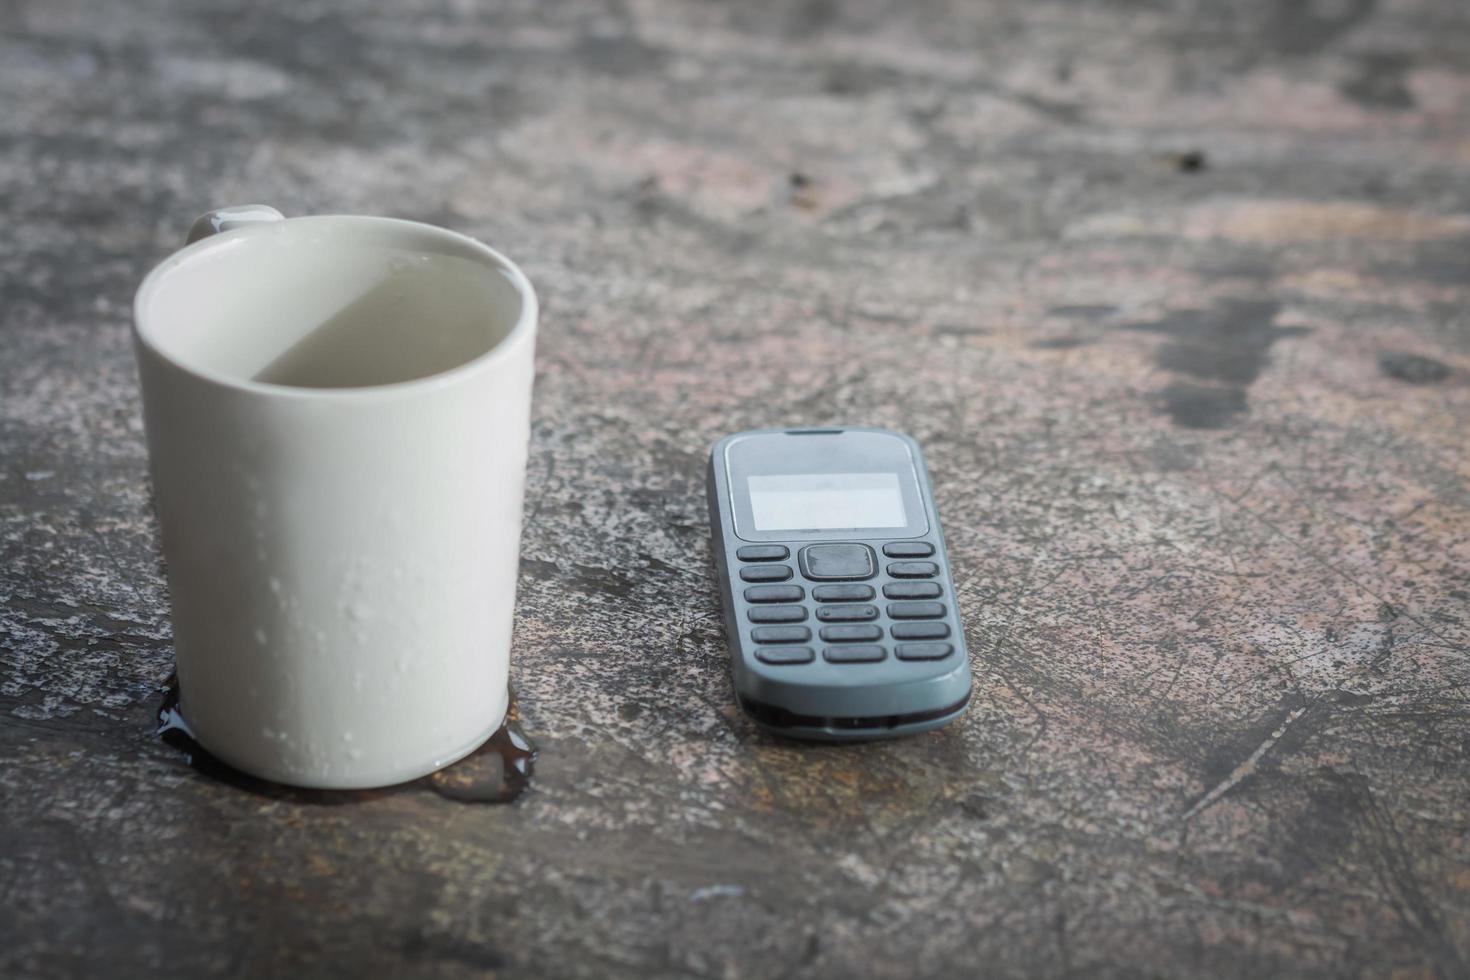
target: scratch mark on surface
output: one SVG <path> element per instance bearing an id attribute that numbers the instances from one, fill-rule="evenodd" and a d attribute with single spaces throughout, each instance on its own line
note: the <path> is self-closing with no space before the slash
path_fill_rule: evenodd
<path id="1" fill-rule="evenodd" d="M 1228 776 L 1205 794 L 1180 819 L 1186 823 L 1199 813 L 1211 806 L 1247 778 L 1254 774 L 1260 761 L 1286 733 L 1290 726 L 1298 720 L 1307 710 L 1310 705 L 1304 705 L 1290 712 L 1282 723 L 1241 763 L 1234 768 Z"/>

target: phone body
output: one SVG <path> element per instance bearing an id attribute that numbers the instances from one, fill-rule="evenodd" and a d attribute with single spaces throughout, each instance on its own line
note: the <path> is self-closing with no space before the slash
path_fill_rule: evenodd
<path id="1" fill-rule="evenodd" d="M 711 448 L 707 485 L 715 566 L 720 583 L 735 692 L 742 707 L 762 728 L 792 737 L 839 742 L 891 737 L 935 729 L 964 714 L 971 691 L 971 671 L 932 488 L 918 443 L 904 434 L 877 428 L 758 429 L 724 437 Z"/>

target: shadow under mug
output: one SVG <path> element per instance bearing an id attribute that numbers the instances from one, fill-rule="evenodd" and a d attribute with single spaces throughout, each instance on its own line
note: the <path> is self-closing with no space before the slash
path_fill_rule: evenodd
<path id="1" fill-rule="evenodd" d="M 532 286 L 510 260 L 473 239 L 433 226 L 385 218 L 349 216 L 283 218 L 271 208 L 253 207 L 212 212 L 196 222 L 189 245 L 165 260 L 143 280 L 135 299 L 135 347 L 142 386 L 150 463 L 167 567 L 183 716 L 201 745 L 232 766 L 268 780 L 319 788 L 369 788 L 410 780 L 453 762 L 478 746 L 501 725 L 505 714 L 538 308 Z"/>

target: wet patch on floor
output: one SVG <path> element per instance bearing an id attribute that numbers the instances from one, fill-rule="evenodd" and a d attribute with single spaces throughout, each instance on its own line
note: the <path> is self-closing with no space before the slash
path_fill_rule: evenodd
<path id="1" fill-rule="evenodd" d="M 1157 320 L 1124 324 L 1119 329 L 1159 334 L 1169 339 L 1155 351 L 1155 361 L 1161 369 L 1192 380 L 1174 382 L 1161 391 L 1161 407 L 1180 427 L 1209 429 L 1227 427 L 1236 416 L 1248 413 L 1248 388 L 1269 364 L 1270 349 L 1278 340 L 1302 336 L 1310 331 L 1304 327 L 1275 325 L 1282 305 L 1273 301 L 1226 299 L 1209 308 L 1176 310 Z"/>
<path id="2" fill-rule="evenodd" d="M 1426 356 L 1405 352 L 1386 351 L 1379 355 L 1378 364 L 1380 371 L 1385 375 L 1400 381 L 1418 385 L 1434 383 L 1448 378 L 1452 372 L 1450 367 L 1441 361 Z"/>

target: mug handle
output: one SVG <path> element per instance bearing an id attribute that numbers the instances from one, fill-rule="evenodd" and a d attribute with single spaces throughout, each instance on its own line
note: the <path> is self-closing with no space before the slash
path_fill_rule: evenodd
<path id="1" fill-rule="evenodd" d="M 205 213 L 195 220 L 187 235 L 186 244 L 191 244 L 208 236 L 252 224 L 284 220 L 284 215 L 272 206 L 261 204 L 249 204 L 216 209 Z"/>

